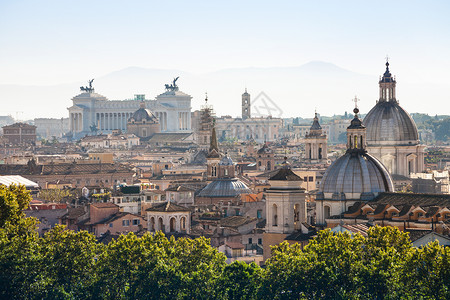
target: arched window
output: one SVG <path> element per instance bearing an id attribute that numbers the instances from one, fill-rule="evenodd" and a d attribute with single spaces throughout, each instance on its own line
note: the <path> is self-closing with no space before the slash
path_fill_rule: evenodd
<path id="1" fill-rule="evenodd" d="M 150 219 L 150 231 L 154 232 L 155 230 L 155 219 L 156 218 L 152 217 Z"/>
<path id="2" fill-rule="evenodd" d="M 362 150 L 363 146 L 363 136 L 360 136 L 360 147 Z"/>
<path id="3" fill-rule="evenodd" d="M 273 226 L 278 226 L 278 220 L 277 209 L 277 205 L 275 204 L 273 204 L 272 212 L 273 218 Z"/>
<path id="4" fill-rule="evenodd" d="M 357 149 L 358 147 L 358 138 L 355 134 L 354 139 L 354 148 Z"/>
<path id="5" fill-rule="evenodd" d="M 183 216 L 180 220 L 180 227 L 181 231 L 186 231 L 186 218 L 184 217 Z"/>
<path id="6" fill-rule="evenodd" d="M 165 229 L 162 217 L 161 216 L 158 220 L 158 229 L 162 231 L 163 232 L 165 232 Z"/>
<path id="7" fill-rule="evenodd" d="M 295 204 L 294 207 L 294 222 L 298 222 L 300 218 L 299 217 L 299 204 Z"/>
<path id="8" fill-rule="evenodd" d="M 270 172 L 271 168 L 271 164 L 269 160 L 267 163 L 267 170 L 269 170 Z"/>
<path id="9" fill-rule="evenodd" d="M 174 232 L 176 231 L 175 227 L 176 227 L 175 223 L 176 221 L 174 217 L 173 216 L 170 220 L 170 232 Z"/>
<path id="10" fill-rule="evenodd" d="M 318 154 L 318 159 L 322 159 L 322 147 L 320 144 Z"/>
<path id="11" fill-rule="evenodd" d="M 331 208 L 328 206 L 324 206 L 324 219 L 326 219 L 330 217 L 331 213 Z"/>

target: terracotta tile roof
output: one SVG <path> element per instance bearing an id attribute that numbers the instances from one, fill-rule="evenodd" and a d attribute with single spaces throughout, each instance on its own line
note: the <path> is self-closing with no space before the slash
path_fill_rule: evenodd
<path id="1" fill-rule="evenodd" d="M 429 207 L 426 214 L 426 217 L 432 217 L 432 216 L 436 215 L 440 208 L 436 206 L 432 206 L 434 207 Z"/>
<path id="2" fill-rule="evenodd" d="M 388 205 L 389 204 L 378 204 L 376 207 L 376 208 L 373 214 L 376 215 L 382 213 Z"/>
<path id="3" fill-rule="evenodd" d="M 239 227 L 254 221 L 257 221 L 257 219 L 255 218 L 246 217 L 242 216 L 231 216 L 225 218 L 220 221 L 220 225 L 224 227 L 235 227 L 233 228 Z"/>
<path id="4" fill-rule="evenodd" d="M 75 208 L 68 208 L 68 212 L 59 219 L 76 219 L 81 216 L 85 214 L 86 212 L 84 208 L 85 207 L 79 207 Z"/>
<path id="5" fill-rule="evenodd" d="M 195 192 L 195 189 L 191 189 L 191 188 L 184 186 L 180 185 L 178 186 L 171 187 L 166 189 L 165 191 L 184 192 Z"/>
<path id="6" fill-rule="evenodd" d="M 54 163 L 56 164 L 37 165 L 31 168 L 27 165 L 8 165 L 6 164 L 0 165 L 0 174 L 5 175 L 54 175 L 83 174 L 114 173 L 125 172 L 134 173 L 131 168 L 121 164 L 92 163 L 79 163 L 81 164 L 73 163 Z"/>
<path id="7" fill-rule="evenodd" d="M 408 232 L 411 242 L 413 242 L 424 236 L 429 233 L 433 231 L 432 230 L 426 229 L 411 229 L 407 228 L 406 230 L 405 228 L 405 232 Z"/>
<path id="8" fill-rule="evenodd" d="M 423 194 L 401 193 L 381 193 L 371 202 L 378 204 L 388 204 L 398 206 L 407 205 L 411 205 L 424 207 L 429 206 L 437 206 L 444 207 L 442 206 L 450 207 L 450 195 L 442 194 Z"/>
<path id="9" fill-rule="evenodd" d="M 183 206 L 179 205 L 176 204 L 170 201 L 167 201 L 169 202 L 154 205 L 150 208 L 146 209 L 146 211 L 168 212 L 175 212 L 186 211 L 190 211 L 189 209 Z"/>
<path id="10" fill-rule="evenodd" d="M 97 208 L 118 208 L 119 206 L 113 203 L 109 202 L 104 202 L 106 203 L 92 203 L 91 205 Z"/>
<path id="11" fill-rule="evenodd" d="M 245 248 L 243 244 L 238 242 L 226 242 L 226 246 L 232 249 L 243 249 Z"/>
<path id="12" fill-rule="evenodd" d="M 127 212 L 119 212 L 102 220 L 95 223 L 96 224 L 104 224 L 109 223 L 126 216 L 130 215 L 135 217 L 138 218 L 142 219 L 142 217 L 138 215 Z"/>
<path id="13" fill-rule="evenodd" d="M 271 180 L 290 181 L 303 181 L 303 179 L 297 175 L 290 169 L 286 169 L 282 168 L 284 169 L 279 169 L 277 173 L 268 179 Z"/>
<path id="14" fill-rule="evenodd" d="M 297 241 L 306 241 L 316 236 L 316 232 L 314 231 L 310 232 L 306 234 L 302 233 L 301 231 L 297 231 L 287 236 L 284 240 Z"/>

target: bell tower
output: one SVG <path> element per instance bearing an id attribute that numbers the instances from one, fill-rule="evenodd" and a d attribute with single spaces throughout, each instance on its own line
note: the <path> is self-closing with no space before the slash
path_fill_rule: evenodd
<path id="1" fill-rule="evenodd" d="M 247 91 L 247 89 L 245 89 L 245 91 L 242 95 L 242 119 L 252 118 L 251 117 L 251 110 L 250 99 L 250 95 Z"/>
<path id="2" fill-rule="evenodd" d="M 207 162 L 207 181 L 211 181 L 217 179 L 219 176 L 219 164 L 221 157 L 218 147 L 216 134 L 215 127 L 212 127 L 210 142 L 210 146 L 208 155 L 206 156 Z"/>
<path id="3" fill-rule="evenodd" d="M 200 122 L 198 131 L 197 136 L 197 143 L 201 149 L 207 150 L 211 142 L 210 140 L 211 138 L 212 127 L 214 126 L 214 114 L 212 106 L 208 104 L 208 98 L 206 93 L 205 104 L 201 107 L 200 118 Z"/>
<path id="4" fill-rule="evenodd" d="M 306 134 L 305 139 L 305 158 L 308 163 L 315 163 L 326 162 L 327 158 L 327 135 L 323 134 L 323 131 L 318 118 L 317 112 L 316 111 L 312 126 L 310 127 L 310 131 Z"/>

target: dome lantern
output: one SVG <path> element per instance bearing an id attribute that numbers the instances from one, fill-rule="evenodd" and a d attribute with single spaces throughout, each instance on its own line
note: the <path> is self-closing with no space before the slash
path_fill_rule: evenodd
<path id="1" fill-rule="evenodd" d="M 353 111 L 355 115 L 351 123 L 347 128 L 347 152 L 353 152 L 357 151 L 361 152 L 365 152 L 366 144 L 366 129 L 358 115 L 359 111 L 356 103 L 360 100 L 355 96 L 356 97 L 351 101 L 355 101 L 355 107 Z"/>
<path id="2" fill-rule="evenodd" d="M 395 92 L 396 85 L 396 81 L 394 77 L 393 78 L 389 70 L 389 63 L 387 60 L 386 65 L 386 70 L 379 82 L 380 93 L 379 97 L 379 101 L 382 102 L 388 101 L 393 102 L 397 102 L 396 97 L 396 90 Z"/>

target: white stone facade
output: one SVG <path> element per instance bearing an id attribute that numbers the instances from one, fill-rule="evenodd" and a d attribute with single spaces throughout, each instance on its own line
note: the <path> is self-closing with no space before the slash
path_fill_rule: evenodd
<path id="1" fill-rule="evenodd" d="M 191 213 L 187 211 L 173 212 L 167 212 L 147 211 L 148 230 L 151 232 L 160 231 L 167 233 L 172 233 L 176 232 L 181 233 L 190 233 L 190 215 Z"/>
<path id="2" fill-rule="evenodd" d="M 128 119 L 140 108 L 140 103 L 145 101 L 145 106 L 153 112 L 158 117 L 161 127 L 161 132 L 191 132 L 191 96 L 179 91 L 168 91 L 157 96 L 155 100 L 143 100 L 146 95 L 136 95 L 135 99 L 131 100 L 109 100 L 105 97 L 94 92 L 84 92 L 72 98 L 73 106 L 69 107 L 69 115 L 70 131 L 76 140 L 87 134 L 92 134 L 92 127 L 95 126 L 98 132 L 107 133 L 112 133 L 113 130 L 119 130 L 126 131 Z"/>
<path id="3" fill-rule="evenodd" d="M 306 194 L 304 189 L 300 189 L 301 181 L 288 181 L 268 180 L 271 187 L 270 189 L 266 190 L 266 232 L 271 233 L 283 233 L 288 234 L 300 229 L 301 223 L 307 221 Z"/>
<path id="4" fill-rule="evenodd" d="M 259 143 L 275 141 L 280 138 L 281 130 L 283 126 L 283 120 L 280 118 L 264 117 L 246 118 L 248 119 L 226 117 L 216 118 L 215 126 L 217 133 L 217 138 L 220 140 L 227 139 L 248 140 L 252 138 Z"/>

